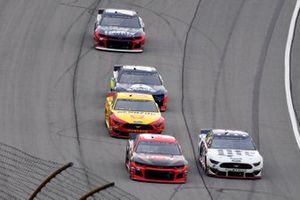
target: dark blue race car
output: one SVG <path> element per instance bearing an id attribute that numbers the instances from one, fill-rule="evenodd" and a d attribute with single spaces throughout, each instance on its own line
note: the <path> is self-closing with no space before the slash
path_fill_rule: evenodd
<path id="1" fill-rule="evenodd" d="M 110 81 L 110 93 L 119 92 L 132 92 L 149 94 L 153 95 L 153 96 L 161 111 L 165 111 L 167 107 L 168 98 L 167 91 L 163 84 L 163 81 L 161 76 L 157 71 L 155 67 L 143 66 L 121 65 L 117 65 L 119 66 L 114 66 L 113 72 L 113 76 Z"/>

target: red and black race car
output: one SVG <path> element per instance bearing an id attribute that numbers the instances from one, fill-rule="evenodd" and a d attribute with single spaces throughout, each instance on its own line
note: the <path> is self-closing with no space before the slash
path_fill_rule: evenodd
<path id="1" fill-rule="evenodd" d="M 142 52 L 144 48 L 145 40 L 144 24 L 141 17 L 137 16 L 137 12 L 129 10 L 113 9 L 99 9 L 98 12 L 97 17 L 94 28 L 94 34 L 95 48 L 101 50 L 117 51 L 128 52 Z"/>
<path id="2" fill-rule="evenodd" d="M 126 167 L 130 174 L 130 178 L 134 180 L 149 182 L 168 183 L 185 183 L 187 180 L 188 167 L 188 163 L 184 157 L 182 153 L 181 148 L 176 139 L 172 136 L 167 135 L 147 134 L 138 134 L 140 135 L 132 134 L 136 137 L 133 139 L 129 139 L 126 149 L 126 156 L 125 163 Z"/>

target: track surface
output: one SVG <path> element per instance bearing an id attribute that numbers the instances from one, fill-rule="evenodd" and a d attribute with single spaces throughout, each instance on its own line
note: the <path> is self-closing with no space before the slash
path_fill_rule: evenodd
<path id="1" fill-rule="evenodd" d="M 285 99 L 284 82 L 284 50 L 289 24 L 295 1 L 269 0 L 202 0 L 197 11 L 198 0 L 140 0 L 81 0 L 77 1 L 21 0 L 0 0 L 0 140 L 41 158 L 63 163 L 73 161 L 78 166 L 85 167 L 108 180 L 115 181 L 118 186 L 144 200 L 193 199 L 235 200 L 299 199 L 300 152 L 296 144 L 290 123 Z M 184 185 L 150 184 L 130 181 L 123 165 L 126 141 L 110 138 L 104 125 L 103 109 L 108 82 L 113 64 L 136 64 L 157 66 L 163 77 L 169 92 L 170 99 L 169 110 L 163 114 L 167 121 L 167 133 L 177 137 L 190 164 L 190 171 L 188 183 Z M 251 132 L 265 159 L 264 177 L 260 180 L 252 181 L 219 179 L 202 176 L 202 171 L 198 172 L 192 148 L 196 145 L 197 134 L 201 128 L 209 127 L 243 129 Z M 148 38 L 145 52 L 141 54 L 128 54 L 97 51 L 93 49 L 92 30 L 95 15 L 93 11 L 98 7 L 128 8 L 139 11 L 145 21 Z M 299 21 L 292 54 L 292 66 L 293 98 L 299 113 L 299 56 L 300 42 Z M 193 140 L 191 145 L 188 132 Z M 191 22 L 192 26 L 186 38 Z"/>

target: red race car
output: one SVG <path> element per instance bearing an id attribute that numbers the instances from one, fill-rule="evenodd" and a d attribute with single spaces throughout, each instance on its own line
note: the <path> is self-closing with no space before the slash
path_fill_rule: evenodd
<path id="1" fill-rule="evenodd" d="M 126 149 L 126 154 L 125 165 L 130 174 L 130 178 L 134 180 L 149 182 L 168 183 L 185 183 L 187 180 L 188 167 L 188 163 L 184 157 L 182 153 L 181 148 L 176 139 L 172 136 L 167 135 L 147 134 L 133 134 L 129 136 L 135 136 L 134 140 L 129 138 Z"/>
<path id="2" fill-rule="evenodd" d="M 143 52 L 145 41 L 144 22 L 143 24 L 142 18 L 138 16 L 137 12 L 129 10 L 115 9 L 99 9 L 98 12 L 97 17 L 94 28 L 94 34 L 95 48 L 101 50 L 117 51 L 126 52 Z"/>

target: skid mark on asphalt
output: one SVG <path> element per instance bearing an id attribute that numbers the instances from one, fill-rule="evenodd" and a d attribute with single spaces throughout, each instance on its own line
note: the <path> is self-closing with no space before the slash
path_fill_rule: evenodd
<path id="1" fill-rule="evenodd" d="M 77 103 L 76 98 L 77 75 L 80 59 L 81 61 L 82 55 L 82 51 L 85 39 L 85 37 L 87 33 L 87 28 L 92 17 L 92 15 L 90 15 L 88 19 L 84 30 L 81 37 L 79 51 L 75 62 L 72 83 L 72 102 L 75 127 L 76 138 L 78 146 L 77 145 L 78 153 L 78 161 L 84 168 L 85 176 L 88 185 L 91 185 L 90 180 L 88 174 L 86 170 L 87 168 L 85 164 L 83 154 L 81 149 L 79 136 L 78 123 Z M 90 8 L 93 8 L 94 13 L 96 9 L 99 4 L 100 4 L 101 0 L 96 0 L 91 4 Z M 71 27 L 73 26 L 75 22 L 71 25 Z M 68 34 L 68 33 L 69 32 L 65 33 Z M 84 14 L 80 15 L 81 16 Z"/>
<path id="2" fill-rule="evenodd" d="M 174 191 L 171 195 L 169 199 L 170 200 L 172 200 L 175 196 L 181 189 L 183 185 L 182 184 L 178 186 L 174 189 Z"/>
<path id="3" fill-rule="evenodd" d="M 61 3 L 58 5 L 67 6 L 65 7 L 79 8 L 86 10 L 84 11 L 89 10 L 91 12 L 94 10 L 89 7 L 87 7 L 71 4 L 73 3 Z"/>
<path id="4" fill-rule="evenodd" d="M 225 46 L 221 56 L 220 61 L 218 68 L 217 74 L 214 86 L 213 102 L 212 107 L 213 105 L 212 112 L 212 118 L 213 124 L 212 122 L 212 127 L 216 127 L 217 103 L 219 87 L 220 78 L 221 78 L 223 71 L 224 73 L 225 64 L 224 62 L 226 57 L 229 44 L 232 38 L 233 32 L 237 23 L 242 9 L 245 3 L 245 0 L 243 0 L 240 5 L 238 10 L 234 18 L 234 20 L 230 28 L 230 31 L 226 40 Z M 227 98 L 220 98 L 223 100 L 227 102 Z"/>
<path id="5" fill-rule="evenodd" d="M 280 197 L 282 199 L 290 199 L 289 197 L 279 194 L 268 192 L 256 190 L 247 190 L 232 188 L 222 188 L 210 187 L 210 189 L 215 190 L 215 191 L 220 193 L 233 192 L 244 193 L 248 193 L 248 196 L 251 196 L 251 200 L 253 196 L 253 195 L 258 194 L 263 195 L 265 197 L 269 197 L 269 199 L 272 199 L 272 197 Z"/>
<path id="6" fill-rule="evenodd" d="M 264 70 L 264 66 L 270 43 L 274 29 L 284 3 L 284 1 L 280 0 L 278 0 L 267 31 L 261 51 L 260 56 L 258 62 L 258 68 L 255 76 L 254 83 L 253 91 L 252 108 L 252 129 L 251 131 L 253 135 L 253 137 L 259 149 L 260 144 L 259 141 L 259 102 L 259 96 L 261 85 L 261 81 Z"/>
<path id="7" fill-rule="evenodd" d="M 182 74 L 181 81 L 181 111 L 185 126 L 188 134 L 189 140 L 191 145 L 195 163 L 197 168 L 198 174 L 200 175 L 201 179 L 210 199 L 213 200 L 213 198 L 210 190 L 209 189 L 201 171 L 201 168 L 198 161 L 195 148 L 193 141 L 192 135 L 188 125 L 186 116 L 185 111 L 184 102 L 185 98 L 184 93 L 184 86 L 185 78 L 184 80 L 185 68 L 185 64 L 187 49 L 187 45 L 189 36 L 192 29 L 193 24 L 197 15 L 198 14 L 201 2 L 201 0 L 199 0 L 197 4 L 197 6 L 194 12 L 194 13 L 193 17 L 191 21 L 188 29 L 186 35 L 184 42 L 184 47 L 182 63 L 182 71 L 181 76 Z"/>
<path id="8" fill-rule="evenodd" d="M 69 33 L 73 27 L 79 20 L 82 16 L 83 17 L 86 12 L 89 12 L 92 16 L 93 10 L 92 12 L 92 8 L 96 6 L 95 3 L 97 3 L 96 1 L 92 3 L 89 7 L 85 8 L 84 9 L 82 13 L 81 11 L 81 14 L 76 18 L 74 20 L 67 29 L 67 31 L 63 34 L 64 36 L 63 35 L 63 40 L 62 45 L 64 45 L 66 39 L 69 34 Z M 63 5 L 62 3 L 61 5 Z"/>
<path id="9" fill-rule="evenodd" d="M 142 6 L 137 4 L 131 3 L 122 3 L 122 5 L 126 4 L 127 5 L 139 8 L 147 11 L 153 14 L 164 21 L 167 25 L 171 31 L 171 32 L 173 36 L 176 40 L 178 47 L 179 49 L 181 46 L 181 40 L 178 36 L 175 29 L 172 26 L 170 22 L 167 18 L 163 16 L 163 13 L 160 13 L 153 10 L 149 8 L 145 7 Z M 117 4 L 119 2 L 117 1 L 112 1 L 114 0 L 110 1 L 111 2 L 113 2 Z M 152 26 L 150 25 L 152 24 L 148 25 L 148 27 Z M 187 23 L 186 25 L 188 25 Z"/>

